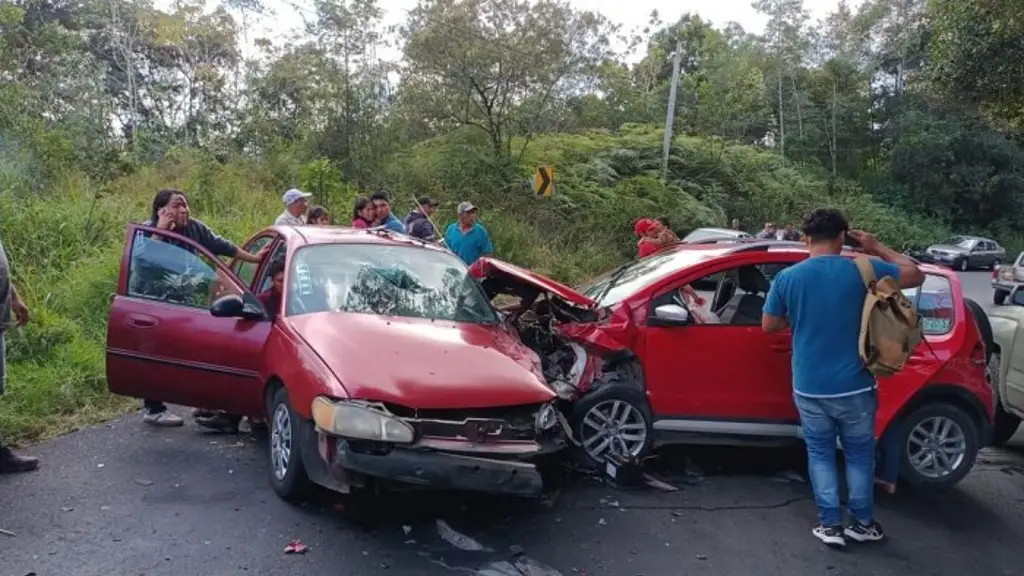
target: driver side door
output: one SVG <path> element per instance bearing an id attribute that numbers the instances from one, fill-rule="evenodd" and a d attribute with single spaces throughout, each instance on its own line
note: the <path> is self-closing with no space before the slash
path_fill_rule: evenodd
<path id="1" fill-rule="evenodd" d="M 647 388 L 656 414 L 656 428 L 677 432 L 764 436 L 785 436 L 794 434 L 798 416 L 792 399 L 791 384 L 791 337 L 789 332 L 767 334 L 761 328 L 760 319 L 744 318 L 704 324 L 694 322 L 692 312 L 686 324 L 648 321 L 643 358 Z M 788 261 L 757 262 L 748 259 L 745 263 L 725 263 L 709 272 L 721 278 L 715 293 L 699 291 L 699 295 L 712 302 L 713 311 L 719 312 L 731 298 L 742 298 L 747 292 L 735 284 L 739 269 L 748 266 L 757 267 L 763 275 L 768 266 L 784 267 L 793 263 Z M 681 288 L 700 279 L 688 278 L 669 286 L 654 297 L 648 318 L 654 314 L 654 308 Z"/>
<path id="2" fill-rule="evenodd" d="M 260 414 L 263 409 L 261 376 L 262 354 L 271 326 L 267 319 L 219 318 L 211 315 L 209 308 L 218 297 L 228 294 L 240 295 L 248 307 L 263 311 L 259 302 L 227 267 L 198 244 L 175 234 L 134 224 L 129 226 L 117 290 L 109 314 L 106 350 L 106 371 L 109 390 L 113 393 L 184 405 L 226 410 L 238 414 Z"/>

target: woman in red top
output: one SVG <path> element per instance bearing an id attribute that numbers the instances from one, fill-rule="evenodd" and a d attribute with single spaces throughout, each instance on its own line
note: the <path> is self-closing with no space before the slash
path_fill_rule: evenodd
<path id="1" fill-rule="evenodd" d="M 377 225 L 376 220 L 376 211 L 374 206 L 370 199 L 366 197 L 360 197 L 356 199 L 353 214 L 352 227 L 361 229 L 370 228 Z"/>

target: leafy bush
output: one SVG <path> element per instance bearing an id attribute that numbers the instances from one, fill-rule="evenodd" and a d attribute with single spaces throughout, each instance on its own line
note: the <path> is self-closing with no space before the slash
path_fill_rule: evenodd
<path id="1" fill-rule="evenodd" d="M 433 219 L 442 232 L 455 218 L 455 205 L 465 199 L 476 203 L 496 245 L 496 256 L 576 284 L 635 255 L 632 223 L 640 216 L 666 215 L 680 236 L 699 226 L 722 226 L 737 217 L 751 230 L 765 221 L 796 221 L 807 208 L 831 204 L 843 209 L 857 226 L 876 231 L 887 243 L 929 242 L 949 232 L 932 220 L 910 216 L 877 202 L 850 182 L 832 181 L 814 169 L 788 163 L 770 151 L 740 146 L 710 146 L 700 140 L 682 136 L 674 140 L 664 183 L 661 177 L 661 130 L 651 126 L 627 125 L 619 131 L 545 135 L 530 143 L 518 164 L 497 163 L 486 152 L 488 144 L 474 131 L 459 131 L 412 146 L 393 157 L 381 179 L 392 188 L 394 212 L 403 217 L 421 193 L 438 197 L 443 205 Z M 0 154 L 0 233 L 13 265 L 14 279 L 33 309 L 33 324 L 9 334 L 9 395 L 0 404 L 0 428 L 14 440 L 29 440 L 101 419 L 135 404 L 105 393 L 103 350 L 107 312 L 113 295 L 128 222 L 147 219 L 153 194 L 162 187 L 179 187 L 189 192 L 193 215 L 237 243 L 271 222 L 281 209 L 280 193 L 295 185 L 316 193 L 315 202 L 327 205 L 338 223 L 346 224 L 353 199 L 360 193 L 330 161 L 305 159 L 301 152 L 281 146 L 260 160 L 238 157 L 222 160 L 196 150 L 170 149 L 158 163 L 134 167 L 132 172 L 99 186 L 82 174 L 55 171 L 44 187 L 26 177 L 22 154 Z M 533 168 L 541 163 L 555 166 L 555 193 L 549 200 L 532 194 Z"/>

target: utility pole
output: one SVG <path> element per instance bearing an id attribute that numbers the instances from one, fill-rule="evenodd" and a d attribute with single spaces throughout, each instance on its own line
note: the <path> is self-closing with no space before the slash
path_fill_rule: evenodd
<path id="1" fill-rule="evenodd" d="M 665 183 L 667 179 L 668 160 L 672 139 L 678 80 L 680 70 L 682 54 L 682 45 L 681 41 L 677 41 L 676 48 L 673 57 L 673 70 L 670 88 L 670 92 L 665 125 L 663 148 L 662 173 L 662 182 Z"/>

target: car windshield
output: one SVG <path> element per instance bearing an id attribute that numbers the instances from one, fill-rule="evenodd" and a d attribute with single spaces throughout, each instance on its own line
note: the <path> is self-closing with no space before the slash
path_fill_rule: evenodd
<path id="1" fill-rule="evenodd" d="M 497 323 L 498 318 L 479 285 L 470 275 L 464 263 L 453 254 L 411 246 L 366 244 L 325 244 L 303 247 L 295 253 L 288 275 L 286 314 L 292 316 L 317 312 L 333 311 L 485 324 Z"/>
<path id="2" fill-rule="evenodd" d="M 740 237 L 739 233 L 718 229 L 697 229 L 688 234 L 683 240 L 689 242 L 710 238 L 731 236 L 734 237 Z"/>
<path id="3" fill-rule="evenodd" d="M 955 236 L 942 242 L 941 244 L 951 246 L 955 246 L 966 249 L 970 249 L 974 245 L 974 240 L 975 239 L 961 236 Z"/>
<path id="4" fill-rule="evenodd" d="M 710 258 L 709 251 L 701 250 L 680 249 L 656 253 L 650 256 L 633 261 L 600 276 L 579 289 L 583 294 L 598 301 L 599 306 L 605 307 L 617 304 L 632 294 L 700 261 Z"/>

